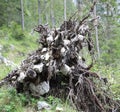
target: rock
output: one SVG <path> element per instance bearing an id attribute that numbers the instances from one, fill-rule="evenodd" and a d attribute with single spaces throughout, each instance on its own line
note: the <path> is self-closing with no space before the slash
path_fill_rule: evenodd
<path id="1" fill-rule="evenodd" d="M 80 41 L 84 41 L 83 40 L 85 37 L 83 35 L 79 35 L 79 33 L 77 36 Z"/>
<path id="2" fill-rule="evenodd" d="M 46 93 L 48 93 L 50 89 L 49 82 L 44 81 L 40 83 L 41 84 L 36 85 L 32 83 L 30 83 L 30 89 L 33 95 L 39 95 L 37 96 L 44 95 Z"/>
<path id="3" fill-rule="evenodd" d="M 21 71 L 19 78 L 18 76 L 18 81 L 21 82 L 23 82 L 24 78 L 25 80 L 26 75 L 22 72 Z"/>
<path id="4" fill-rule="evenodd" d="M 52 41 L 53 43 L 53 36 L 51 35 L 47 38 L 47 42 L 50 44 Z"/>
<path id="5" fill-rule="evenodd" d="M 4 46 L 0 45 L 0 51 L 2 51 L 3 47 Z"/>
<path id="6" fill-rule="evenodd" d="M 64 39 L 63 41 L 65 46 L 70 45 L 70 40 Z"/>
<path id="7" fill-rule="evenodd" d="M 61 67 L 60 72 L 61 72 L 65 75 L 68 75 L 66 74 L 71 73 L 71 68 L 66 64 L 65 64 Z"/>
<path id="8" fill-rule="evenodd" d="M 44 53 L 46 54 L 41 55 L 41 59 L 47 61 L 49 60 L 50 56 L 49 52 Z"/>
<path id="9" fill-rule="evenodd" d="M 44 64 L 42 63 L 41 63 L 37 65 L 34 65 L 33 69 L 37 72 L 40 73 L 42 72 Z"/>
<path id="10" fill-rule="evenodd" d="M 56 107 L 56 112 L 63 112 L 63 108 L 59 107 Z"/>
<path id="11" fill-rule="evenodd" d="M 39 110 L 46 109 L 47 110 L 51 109 L 51 105 L 44 101 L 39 101 L 37 104 L 38 111 Z"/>
<path id="12" fill-rule="evenodd" d="M 43 48 L 41 52 L 42 53 L 46 52 L 47 50 L 47 48 Z"/>
<path id="13" fill-rule="evenodd" d="M 15 67 L 16 65 L 11 61 L 2 56 L 0 52 L 0 63 L 3 63 L 7 66 Z"/>
<path id="14" fill-rule="evenodd" d="M 3 63 L 4 63 L 4 58 L 1 54 L 0 52 L 0 62 Z"/>

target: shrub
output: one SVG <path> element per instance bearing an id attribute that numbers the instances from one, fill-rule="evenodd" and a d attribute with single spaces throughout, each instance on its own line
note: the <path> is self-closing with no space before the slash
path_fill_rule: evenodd
<path id="1" fill-rule="evenodd" d="M 23 112 L 22 104 L 23 104 L 22 100 L 20 99 L 24 96 L 20 96 L 20 97 L 16 94 L 16 90 L 12 88 L 8 87 L 10 88 L 3 87 L 1 88 L 0 89 L 0 112 Z"/>
<path id="2" fill-rule="evenodd" d="M 25 38 L 24 30 L 23 32 L 20 25 L 19 25 L 15 22 L 11 22 L 10 26 L 9 26 L 12 33 L 11 32 L 11 37 L 17 39 L 17 40 L 21 40 Z"/>

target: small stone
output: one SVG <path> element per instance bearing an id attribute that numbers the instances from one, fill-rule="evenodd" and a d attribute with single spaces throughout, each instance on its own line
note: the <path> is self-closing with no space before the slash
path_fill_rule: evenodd
<path id="1" fill-rule="evenodd" d="M 63 112 L 63 108 L 59 107 L 56 107 L 56 112 Z"/>
<path id="2" fill-rule="evenodd" d="M 44 101 L 39 101 L 37 104 L 38 110 L 46 109 L 47 110 L 51 109 L 51 105 Z"/>

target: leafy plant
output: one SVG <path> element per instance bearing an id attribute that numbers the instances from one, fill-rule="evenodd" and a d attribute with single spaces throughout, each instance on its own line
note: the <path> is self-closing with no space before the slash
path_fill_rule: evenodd
<path id="1" fill-rule="evenodd" d="M 11 36 L 12 37 L 18 40 L 21 40 L 25 38 L 25 35 L 21 28 L 22 27 L 15 22 L 11 22 L 10 27 L 12 33 Z"/>
<path id="2" fill-rule="evenodd" d="M 21 110 L 21 111 L 18 112 L 23 112 L 22 111 L 22 107 L 21 109 L 22 105 L 22 103 L 19 97 L 17 96 L 16 91 L 16 90 L 10 87 L 9 88 L 5 87 L 1 87 L 3 88 L 0 88 L 0 111 L 3 112 L 17 112 L 19 110 Z"/>

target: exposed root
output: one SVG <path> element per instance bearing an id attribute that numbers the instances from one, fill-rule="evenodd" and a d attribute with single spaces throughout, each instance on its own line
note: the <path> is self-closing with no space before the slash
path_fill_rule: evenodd
<path id="1" fill-rule="evenodd" d="M 93 65 L 94 47 L 89 26 L 87 18 L 91 15 L 89 13 L 83 20 L 79 21 L 72 20 L 64 21 L 64 23 L 57 29 L 52 29 L 52 30 L 47 26 L 39 25 L 37 28 L 33 29 L 39 33 L 40 33 L 40 38 L 38 41 L 40 44 L 41 48 L 38 49 L 32 53 L 21 63 L 20 67 L 10 73 L 0 82 L 0 86 L 4 85 L 5 84 L 9 84 L 16 88 L 17 92 L 23 92 L 27 94 L 31 94 L 36 97 L 47 94 L 53 95 L 61 98 L 68 99 L 69 99 L 70 103 L 79 111 L 90 112 L 115 112 L 115 111 L 118 107 L 118 105 L 109 94 L 109 91 L 107 91 L 102 88 L 107 82 L 107 80 L 105 79 L 100 78 L 98 74 L 90 71 L 90 69 Z M 86 49 L 86 53 L 87 51 L 91 57 L 91 64 L 89 65 L 86 64 L 86 60 L 83 53 L 83 49 Z M 92 11 L 93 6 L 90 10 Z"/>

